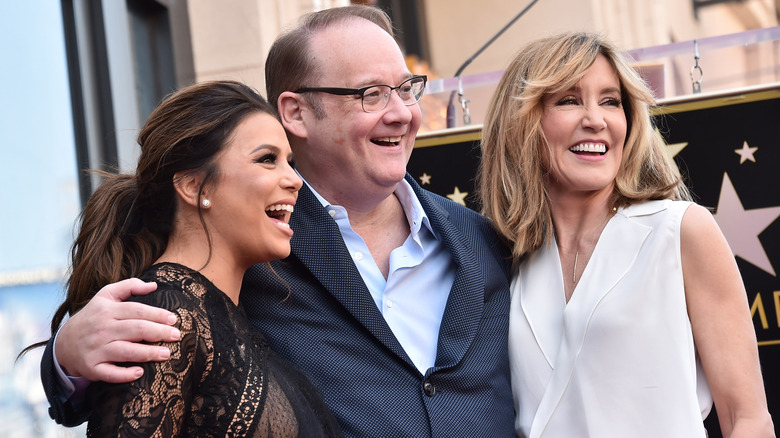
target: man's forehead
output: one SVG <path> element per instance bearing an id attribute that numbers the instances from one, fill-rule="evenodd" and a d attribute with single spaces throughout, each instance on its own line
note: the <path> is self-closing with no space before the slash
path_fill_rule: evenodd
<path id="1" fill-rule="evenodd" d="M 390 80 L 402 80 L 410 75 L 401 51 L 394 39 L 382 29 L 369 21 L 361 20 L 362 22 L 351 21 L 325 29 L 312 36 L 312 56 L 317 67 L 318 76 L 343 84 L 351 84 L 350 86 L 368 85 L 386 82 Z"/>

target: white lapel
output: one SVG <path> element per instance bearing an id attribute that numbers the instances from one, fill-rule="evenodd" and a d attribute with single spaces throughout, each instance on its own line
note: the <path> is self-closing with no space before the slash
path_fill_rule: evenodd
<path id="1" fill-rule="evenodd" d="M 563 312 L 566 307 L 560 261 L 556 244 L 554 239 L 550 246 L 544 246 L 534 253 L 528 256 L 528 260 L 522 264 L 517 277 L 520 281 L 520 287 L 514 292 L 520 294 L 519 300 L 522 311 L 530 327 L 536 342 L 543 354 L 551 370 L 554 368 L 563 329 Z"/>
<path id="2" fill-rule="evenodd" d="M 532 425 L 530 436 L 536 437 L 541 435 L 569 383 L 592 317 L 601 300 L 608 294 L 633 266 L 643 244 L 653 229 L 634 221 L 631 216 L 649 214 L 664 209 L 663 203 L 651 202 L 619 210 L 609 222 L 602 233 L 580 281 L 569 302 L 561 313 L 559 309 L 564 297 L 560 261 L 555 241 L 548 249 L 542 248 L 533 276 L 538 280 L 528 283 L 534 290 L 523 290 L 523 310 L 530 324 L 539 345 L 553 368 L 552 375 Z M 544 275 L 537 271 L 541 264 Z M 549 314 L 558 315 L 551 318 Z"/>

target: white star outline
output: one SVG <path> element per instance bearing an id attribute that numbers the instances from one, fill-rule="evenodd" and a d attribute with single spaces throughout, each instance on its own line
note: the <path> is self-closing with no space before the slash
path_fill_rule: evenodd
<path id="1" fill-rule="evenodd" d="M 759 268 L 776 277 L 776 273 L 759 239 L 759 235 L 780 216 L 780 206 L 761 208 L 745 210 L 727 173 L 724 173 L 722 185 L 717 206 L 717 212 L 713 215 L 730 246 L 734 255 L 739 257 Z"/>

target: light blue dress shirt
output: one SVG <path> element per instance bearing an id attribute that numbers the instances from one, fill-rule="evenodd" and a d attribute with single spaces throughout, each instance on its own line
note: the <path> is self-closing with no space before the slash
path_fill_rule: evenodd
<path id="1" fill-rule="evenodd" d="M 351 227 L 346 209 L 340 206 L 332 205 L 309 186 L 312 191 L 338 225 L 346 246 L 377 307 L 405 351 L 422 375 L 435 364 L 439 331 L 446 303 L 455 278 L 456 266 L 450 254 L 441 241 L 437 239 L 426 214 L 408 182 L 404 180 L 396 188 L 395 195 L 399 200 L 409 223 L 410 233 L 403 245 L 393 250 L 390 255 L 388 276 L 386 281 L 364 241 Z"/>

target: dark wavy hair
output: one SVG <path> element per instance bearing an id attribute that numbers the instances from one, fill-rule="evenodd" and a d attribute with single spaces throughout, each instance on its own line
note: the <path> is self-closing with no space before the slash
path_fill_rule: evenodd
<path id="1" fill-rule="evenodd" d="M 138 137 L 141 153 L 135 174 L 125 174 L 98 172 L 106 179 L 92 195 L 80 215 L 80 225 L 77 237 L 72 245 L 70 273 L 66 284 L 67 296 L 53 316 L 51 327 L 52 336 L 58 330 L 66 315 L 74 315 L 104 286 L 127 278 L 139 276 L 157 260 L 165 251 L 177 211 L 174 175 L 182 171 L 199 172 L 203 177 L 199 190 L 198 209 L 203 188 L 218 177 L 218 169 L 214 160 L 224 149 L 236 127 L 250 114 L 264 113 L 277 117 L 274 108 L 255 91 L 246 85 L 233 81 L 215 81 L 196 84 L 181 89 L 167 96 L 148 118 Z M 20 356 L 31 349 L 46 344 L 39 342 L 24 349 Z"/>

